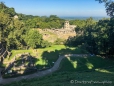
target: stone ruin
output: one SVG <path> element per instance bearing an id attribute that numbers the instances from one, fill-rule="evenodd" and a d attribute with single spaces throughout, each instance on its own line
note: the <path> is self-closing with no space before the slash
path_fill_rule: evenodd
<path id="1" fill-rule="evenodd" d="M 65 25 L 61 28 L 55 29 L 57 28 L 48 29 L 48 28 L 41 30 L 38 31 L 42 33 L 40 34 L 43 34 L 43 39 L 46 40 L 49 38 L 52 38 L 51 42 L 55 42 L 53 41 L 57 39 L 52 37 L 51 36 L 49 33 L 46 32 L 54 33 L 53 34 L 57 35 L 57 38 L 68 39 L 69 37 L 73 37 L 76 36 L 76 32 L 75 31 L 76 25 L 71 25 L 70 26 L 69 21 L 65 21 L 64 24 Z M 49 40 L 48 39 L 48 41 L 49 41 Z"/>
<path id="2" fill-rule="evenodd" d="M 36 69 L 35 64 L 33 60 L 34 60 L 32 56 L 31 57 L 30 53 L 25 53 L 21 54 L 16 54 L 18 55 L 14 56 L 14 60 L 11 62 L 10 62 L 8 66 L 3 70 L 2 75 L 5 75 L 10 74 L 11 76 L 14 75 L 23 74 L 31 72 L 36 72 L 37 71 L 37 67 Z"/>
<path id="3" fill-rule="evenodd" d="M 42 31 L 47 31 L 57 34 L 57 35 L 62 34 L 67 34 L 72 33 L 70 34 L 75 33 L 75 31 L 76 25 L 71 25 L 70 26 L 69 21 L 65 21 L 64 25 L 65 26 L 59 29 L 51 28 L 53 29 L 45 29 Z M 44 35 L 49 36 L 47 34 Z"/>

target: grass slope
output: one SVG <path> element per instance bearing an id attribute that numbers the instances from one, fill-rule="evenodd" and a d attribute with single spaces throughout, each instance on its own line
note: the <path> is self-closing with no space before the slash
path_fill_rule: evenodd
<path id="1" fill-rule="evenodd" d="M 114 86 L 114 81 L 113 83 L 114 79 L 114 76 L 111 74 L 104 73 L 98 72 L 85 72 L 81 73 L 75 72 L 60 72 L 58 73 L 54 73 L 51 75 L 45 76 L 45 77 L 30 79 L 32 80 L 23 80 L 18 82 L 14 82 L 10 84 L 6 85 L 3 86 Z M 84 83 L 81 81 L 94 81 L 90 83 Z M 104 81 L 108 81 L 108 83 L 105 83 L 103 84 Z M 72 83 L 69 81 L 73 80 L 74 82 Z M 94 83 L 98 81 L 102 83 Z M 81 82 L 76 82 L 79 81 Z"/>
<path id="2" fill-rule="evenodd" d="M 10 84 L 6 85 L 3 86 L 114 86 L 114 67 L 110 67 L 110 68 L 108 67 L 114 65 L 114 61 L 105 59 L 98 57 L 90 57 L 86 58 L 76 57 L 78 58 L 74 57 L 69 57 L 71 58 L 66 59 L 68 58 L 63 59 L 60 65 L 60 66 L 59 70 L 55 72 L 50 75 L 45 76 L 40 78 L 36 78 L 28 80 L 23 80 L 18 82 L 14 82 Z M 99 71 L 97 70 L 93 70 L 95 69 L 99 69 Z M 73 80 L 72 82 L 70 81 Z M 92 71 L 89 71 L 90 70 Z M 83 82 L 84 81 L 86 82 Z"/>
<path id="3" fill-rule="evenodd" d="M 11 51 L 12 53 L 11 57 L 8 59 L 7 57 L 5 60 L 6 62 L 12 60 L 16 54 L 29 53 L 36 58 L 35 65 L 36 65 L 42 69 L 44 66 L 49 67 L 53 66 L 54 65 L 53 62 L 55 62 L 58 58 L 60 54 L 64 54 L 62 55 L 69 53 L 67 54 L 72 53 L 72 54 L 75 53 L 79 53 L 77 54 L 82 53 L 87 53 L 87 51 L 81 49 L 76 47 L 67 47 L 64 45 L 53 45 L 53 46 L 46 48 L 41 48 L 33 50 L 34 49 L 24 50 L 13 50 Z"/>
<path id="4" fill-rule="evenodd" d="M 64 58 L 61 62 L 60 66 L 59 71 L 75 71 L 73 72 L 80 71 L 88 71 L 97 70 L 101 68 L 103 69 L 107 69 L 109 67 L 113 66 L 114 68 L 114 61 L 113 61 L 109 59 L 104 59 L 100 57 L 92 56 L 94 57 L 84 57 L 86 58 L 78 57 L 72 57 Z"/>

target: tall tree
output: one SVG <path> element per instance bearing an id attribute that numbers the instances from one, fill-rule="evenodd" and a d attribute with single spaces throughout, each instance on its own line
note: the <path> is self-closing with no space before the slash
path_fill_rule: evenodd
<path id="1" fill-rule="evenodd" d="M 112 0 L 95 0 L 98 1 L 101 3 L 105 3 L 105 6 L 107 14 L 108 15 L 111 17 L 114 17 L 114 1 Z"/>
<path id="2" fill-rule="evenodd" d="M 32 29 L 30 30 L 29 31 L 26 35 L 25 37 L 25 41 L 28 46 L 32 48 L 36 48 L 41 45 L 42 39 L 42 35 L 38 33 L 40 32 L 37 31 Z"/>
<path id="3" fill-rule="evenodd" d="M 4 33 L 6 30 L 6 29 L 9 25 L 11 21 L 11 19 L 8 14 L 3 13 L 5 12 L 0 12 L 0 28 L 1 36 L 1 40 L 0 41 L 3 42 L 5 41 L 5 38 L 4 35 L 5 37 Z"/>

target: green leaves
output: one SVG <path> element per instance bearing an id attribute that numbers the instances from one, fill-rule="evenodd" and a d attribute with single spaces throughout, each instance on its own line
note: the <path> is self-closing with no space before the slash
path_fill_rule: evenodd
<path id="1" fill-rule="evenodd" d="M 30 31 L 26 34 L 25 41 L 27 44 L 29 46 L 33 48 L 35 48 L 41 44 L 42 39 L 42 35 L 41 34 L 40 35 L 38 31 L 31 29 L 32 30 L 28 30 Z"/>
<path id="2" fill-rule="evenodd" d="M 100 2 L 98 3 L 105 3 L 105 6 L 107 14 L 108 15 L 112 18 L 113 16 L 114 18 L 114 1 L 112 0 L 95 0 Z"/>
<path id="3" fill-rule="evenodd" d="M 8 25 L 11 20 L 11 19 L 8 14 L 3 13 L 5 12 L 0 12 L 0 23 L 1 27 L 3 25 Z"/>

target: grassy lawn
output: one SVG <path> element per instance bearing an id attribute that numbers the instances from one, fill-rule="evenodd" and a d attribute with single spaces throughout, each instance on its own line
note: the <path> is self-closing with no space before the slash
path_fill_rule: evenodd
<path id="1" fill-rule="evenodd" d="M 29 80 L 25 80 L 18 82 L 17 82 L 7 85 L 4 86 L 16 86 L 14 85 L 19 86 L 114 86 L 114 82 L 112 83 L 104 83 L 106 84 L 98 83 L 100 84 L 96 83 L 90 83 L 92 84 L 88 83 L 84 84 L 85 83 L 77 83 L 73 82 L 75 83 L 70 83 L 71 80 L 84 81 L 100 81 L 102 82 L 106 80 L 107 81 L 114 81 L 114 76 L 111 75 L 113 74 L 108 74 L 97 72 L 88 73 L 90 72 L 83 73 L 71 72 L 61 72 L 59 73 L 54 73 L 50 76 L 47 76 L 39 78 Z"/>
<path id="2" fill-rule="evenodd" d="M 91 72 L 72 72 L 68 71 L 66 72 L 57 72 L 50 74 L 52 75 L 43 76 L 45 77 L 36 78 L 28 80 L 23 80 L 18 82 L 14 82 L 10 84 L 6 85 L 3 86 L 114 86 L 114 81 L 113 83 L 114 79 L 114 74 L 104 73 L 95 71 Z M 82 81 L 94 81 L 91 83 L 83 83 Z M 104 83 L 103 85 L 102 81 L 103 83 L 104 81 L 108 81 L 110 83 Z M 101 83 L 93 83 L 95 82 L 97 81 L 101 82 Z M 75 82 L 73 83 L 69 82 L 72 80 Z M 78 80 L 79 82 L 79 83 L 77 82 Z M 81 84 L 80 82 L 81 81 Z"/>
<path id="3" fill-rule="evenodd" d="M 12 54 L 8 60 L 6 57 L 5 61 L 9 61 L 14 58 L 14 57 L 16 54 L 29 53 L 36 58 L 36 62 L 35 60 L 36 63 L 34 63 L 38 66 L 43 65 L 41 66 L 46 65 L 48 67 L 53 66 L 53 63 L 51 62 L 55 62 L 58 58 L 60 54 L 64 54 L 62 55 L 67 54 L 71 54 L 69 53 L 74 54 L 78 53 L 76 54 L 84 53 L 88 53 L 84 50 L 80 49 L 76 47 L 67 47 L 64 45 L 53 45 L 53 46 L 46 48 L 41 48 L 33 50 L 34 49 L 24 50 L 14 50 L 10 51 L 12 52 Z"/>
<path id="4" fill-rule="evenodd" d="M 13 57 L 17 54 L 30 53 L 32 55 L 33 54 L 32 49 L 28 50 L 13 50 L 11 51 L 12 55 L 10 56 L 9 60 L 13 59 Z"/>
<path id="5" fill-rule="evenodd" d="M 24 50 L 14 50 L 10 51 L 12 52 L 12 54 L 9 59 L 7 58 L 4 60 L 7 62 L 11 61 L 14 57 L 15 55 L 20 54 L 26 53 L 30 53 L 34 59 L 32 60 L 34 60 L 33 63 L 35 64 L 35 68 L 36 66 L 38 70 L 44 70 L 53 66 L 56 61 L 59 57 L 59 55 L 69 54 L 72 53 L 70 54 L 75 54 L 88 53 L 86 51 L 76 47 L 67 47 L 63 45 L 53 45 L 53 46 L 46 48 L 35 49 L 33 50 L 34 49 Z M 17 65 L 21 65 L 22 63 L 21 56 L 17 57 L 16 56 L 17 64 Z M 7 64 L 8 63 L 4 64 L 7 65 Z"/>
<path id="6" fill-rule="evenodd" d="M 29 80 L 23 80 L 18 82 L 14 82 L 10 84 L 6 85 L 3 86 L 114 86 L 114 62 L 113 60 L 105 59 L 104 59 L 100 57 L 92 56 L 94 57 L 81 58 L 83 57 L 74 57 L 64 58 L 61 63 L 60 66 L 59 70 L 49 75 L 43 77 L 31 79 Z M 73 80 L 73 83 L 69 82 L 72 80 Z M 85 83 L 82 81 L 84 81 L 88 81 Z M 109 66 L 113 66 L 111 67 L 109 69 Z M 99 82 L 100 83 L 95 83 L 95 82 Z M 88 82 L 89 80 L 91 83 Z M 43 63 L 42 61 L 41 63 Z M 78 81 L 80 82 L 77 82 Z"/>
<path id="7" fill-rule="evenodd" d="M 82 58 L 80 57 L 72 57 L 64 58 L 61 63 L 60 65 L 59 72 L 62 71 L 72 71 L 77 72 L 77 71 L 81 72 L 86 71 L 94 71 L 92 70 L 100 71 L 100 69 L 102 73 L 103 71 L 101 70 L 104 70 L 104 72 L 111 73 L 111 72 L 107 70 L 109 68 L 107 67 L 113 66 L 114 68 L 114 61 L 110 60 L 104 59 L 100 57 L 93 56 L 93 57 Z M 114 74 L 114 71 L 113 72 Z"/>

